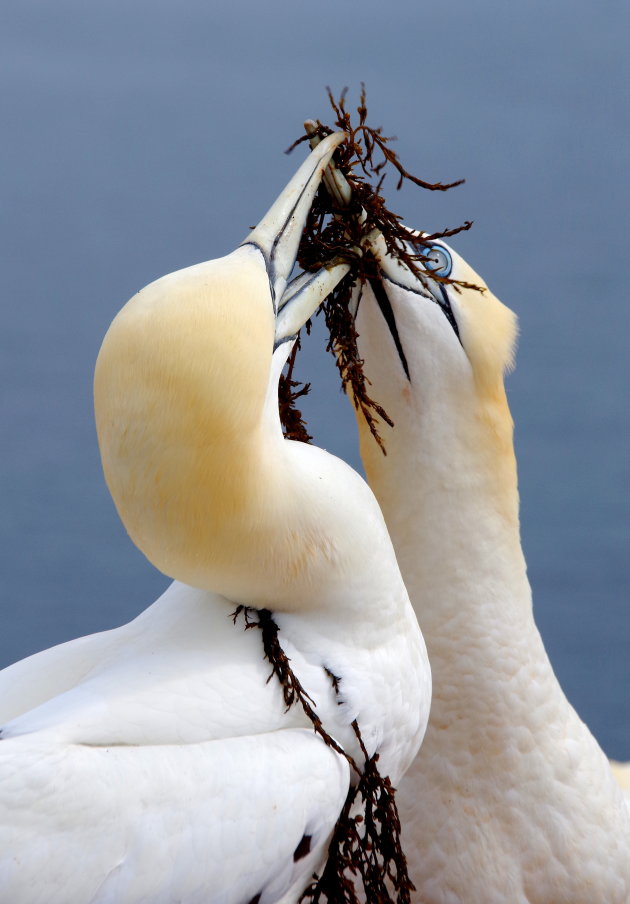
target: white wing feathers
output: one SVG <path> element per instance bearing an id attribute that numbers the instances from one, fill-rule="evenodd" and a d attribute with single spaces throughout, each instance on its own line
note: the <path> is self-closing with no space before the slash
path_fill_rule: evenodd
<path id="1" fill-rule="evenodd" d="M 190 745 L 92 747 L 83 745 L 51 744 L 35 735 L 6 740 L 0 744 L 0 768 L 4 776 L 3 811 L 0 826 L 0 884 L 3 900 L 29 904 L 85 904 L 89 902 L 167 904 L 178 901 L 220 904 L 246 904 L 260 894 L 260 904 L 269 904 L 283 895 L 297 880 L 300 892 L 324 855 L 327 841 L 345 799 L 349 780 L 347 764 L 308 730 L 299 729 Z M 310 853 L 297 859 L 293 857 L 309 847 L 303 836 L 310 836 Z M 29 888 L 24 887 L 22 868 L 29 870 Z"/>
<path id="2" fill-rule="evenodd" d="M 263 658 L 260 632 L 231 622 L 229 603 L 221 598 L 175 584 L 135 621 L 114 631 L 77 640 L 19 663 L 23 699 L 14 691 L 9 709 L 36 702 L 40 704 L 3 724 L 0 740 L 0 882 L 2 900 L 25 904 L 204 902 L 219 904 L 246 904 L 260 895 L 259 903 L 296 899 L 322 860 L 350 784 L 348 764 L 316 736 L 299 706 L 286 711 L 280 687 Z M 318 697 L 331 684 L 321 669 L 321 685 L 313 690 Z"/>

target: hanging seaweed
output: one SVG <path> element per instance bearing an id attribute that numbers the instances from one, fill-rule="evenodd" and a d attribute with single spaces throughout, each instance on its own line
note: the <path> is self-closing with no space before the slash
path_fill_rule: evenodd
<path id="1" fill-rule="evenodd" d="M 349 305 L 354 286 L 379 278 L 378 264 L 373 256 L 362 251 L 364 239 L 376 228 L 383 236 L 388 253 L 400 260 L 423 282 L 430 280 L 459 287 L 480 288 L 471 284 L 436 275 L 422 265 L 427 262 L 426 243 L 436 239 L 447 238 L 469 229 L 473 223 L 468 221 L 457 227 L 436 232 L 411 233 L 403 224 L 400 216 L 389 209 L 381 191 L 387 172 L 393 170 L 397 178 L 397 190 L 407 181 L 429 191 L 445 191 L 464 182 L 431 183 L 414 176 L 404 166 L 390 145 L 394 138 L 385 136 L 381 127 L 375 128 L 367 125 L 366 86 L 362 85 L 356 126 L 346 106 L 346 88 L 337 101 L 329 88 L 328 97 L 335 117 L 334 128 L 315 120 L 305 122 L 306 133 L 291 145 L 287 153 L 305 141 L 314 142 L 339 129 L 347 133 L 347 141 L 338 147 L 333 157 L 334 165 L 342 178 L 336 181 L 327 174 L 314 200 L 301 241 L 298 261 L 303 270 L 315 271 L 325 262 L 335 258 L 347 261 L 351 267 L 350 273 L 324 302 L 323 309 L 329 336 L 327 349 L 334 352 L 344 391 L 350 390 L 354 405 L 361 411 L 384 455 L 387 451 L 378 430 L 378 419 L 393 427 L 393 423 L 381 406 L 370 395 L 357 345 L 357 335 Z M 293 418 L 290 406 L 284 405 L 284 417 Z"/>
<path id="2" fill-rule="evenodd" d="M 304 396 L 310 391 L 310 383 L 303 383 L 293 378 L 294 367 L 297 354 L 301 346 L 299 333 L 286 365 L 286 372 L 280 375 L 278 390 L 278 396 L 280 419 L 285 437 L 289 439 L 309 443 L 313 438 L 308 432 L 306 424 L 301 411 L 297 408 L 296 403 L 299 398 Z"/>
<path id="3" fill-rule="evenodd" d="M 400 832 L 401 826 L 395 799 L 395 791 L 388 777 L 380 774 L 377 764 L 378 754 L 368 757 L 357 722 L 353 721 L 352 725 L 365 759 L 358 783 L 350 789 L 333 834 L 322 875 L 315 878 L 299 900 L 305 904 L 319 904 L 323 901 L 333 904 L 358 904 L 363 901 L 367 904 L 410 904 L 410 894 L 415 888 L 409 877 L 406 858 L 401 845 Z"/>
<path id="4" fill-rule="evenodd" d="M 346 759 L 358 778 L 357 783 L 350 788 L 328 849 L 326 864 L 321 877 L 315 876 L 299 900 L 308 904 L 361 904 L 410 904 L 410 891 L 415 890 L 408 874 L 406 859 L 400 841 L 400 823 L 395 800 L 395 792 L 388 777 L 381 775 L 378 769 L 378 754 L 369 756 L 362 739 L 358 723 L 354 719 L 352 726 L 364 759 L 362 768 L 327 732 L 316 711 L 314 703 L 291 668 L 289 659 L 281 646 L 278 627 L 270 611 L 239 605 L 231 616 L 235 624 L 242 614 L 246 631 L 257 627 L 261 632 L 264 658 L 272 665 L 268 681 L 275 677 L 281 686 L 286 709 L 299 704 L 316 731 L 325 743 Z M 342 680 L 326 670 L 335 693 L 340 697 Z"/>

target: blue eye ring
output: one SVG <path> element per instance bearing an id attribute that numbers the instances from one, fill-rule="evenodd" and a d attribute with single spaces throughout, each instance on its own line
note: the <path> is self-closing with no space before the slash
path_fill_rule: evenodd
<path id="1" fill-rule="evenodd" d="M 452 270 L 452 257 L 446 248 L 440 245 L 434 244 L 422 246 L 419 251 L 428 258 L 420 263 L 429 272 L 441 277 L 448 277 Z"/>

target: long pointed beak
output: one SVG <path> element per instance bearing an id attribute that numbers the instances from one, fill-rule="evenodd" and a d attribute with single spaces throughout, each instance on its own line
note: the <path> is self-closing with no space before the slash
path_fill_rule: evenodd
<path id="1" fill-rule="evenodd" d="M 332 161 L 327 167 L 323 177 L 324 183 L 328 192 L 338 205 L 342 207 L 349 205 L 352 193 L 350 186 L 345 177 Z M 319 146 L 323 140 L 320 136 L 316 134 L 317 125 L 315 121 L 311 120 L 307 120 L 303 123 L 309 139 L 309 145 L 313 150 Z"/>
<path id="2" fill-rule="evenodd" d="M 331 264 L 313 273 L 304 273 L 290 282 L 279 302 L 279 311 L 276 318 L 275 343 L 276 347 L 295 338 L 299 330 L 314 313 L 323 301 L 350 270 L 349 264 L 345 263 Z"/>
<path id="3" fill-rule="evenodd" d="M 345 139 L 345 133 L 339 132 L 327 136 L 307 158 L 264 217 L 241 244 L 254 244 L 263 254 L 269 278 L 274 308 L 277 314 L 280 301 L 296 261 L 299 243 L 313 199 L 321 181 L 322 177 L 335 149 Z"/>

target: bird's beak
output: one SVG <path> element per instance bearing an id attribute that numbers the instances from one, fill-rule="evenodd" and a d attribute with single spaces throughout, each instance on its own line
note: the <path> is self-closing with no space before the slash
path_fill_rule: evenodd
<path id="1" fill-rule="evenodd" d="M 350 270 L 349 264 L 332 262 L 315 272 L 302 274 L 289 283 L 279 302 L 279 309 L 276 319 L 275 342 L 276 347 L 295 338 L 299 330 L 314 313 L 324 300 Z"/>
<path id="2" fill-rule="evenodd" d="M 289 283 L 289 278 L 295 265 L 300 241 L 309 211 L 325 170 L 335 149 L 345 139 L 345 133 L 337 132 L 326 137 L 308 157 L 264 217 L 241 245 L 253 245 L 261 251 L 267 270 L 276 319 L 276 346 L 291 339 L 349 270 L 349 265 L 331 263 L 315 273 L 304 273 Z"/>

